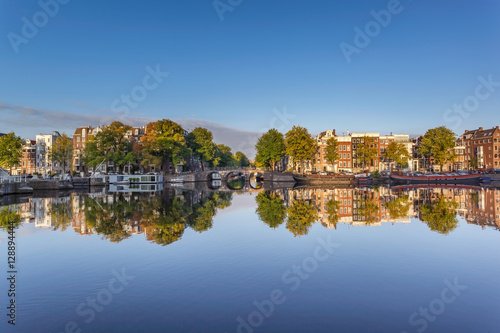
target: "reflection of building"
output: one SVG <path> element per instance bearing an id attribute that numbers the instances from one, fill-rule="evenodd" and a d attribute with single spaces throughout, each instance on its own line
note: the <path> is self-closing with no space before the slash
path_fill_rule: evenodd
<path id="1" fill-rule="evenodd" d="M 296 200 L 302 200 L 312 203 L 318 212 L 319 223 L 328 228 L 334 228 L 335 224 L 330 222 L 327 203 L 331 200 L 338 202 L 336 214 L 338 215 L 338 223 L 347 223 L 353 225 L 365 225 L 376 226 L 382 223 L 410 223 L 412 218 L 418 218 L 421 205 L 432 203 L 442 196 L 448 201 L 454 201 L 458 204 L 454 211 L 469 223 L 493 227 L 500 228 L 500 189 L 489 189 L 483 190 L 452 188 L 428 188 L 397 190 L 382 187 L 377 190 L 369 189 L 338 188 L 330 189 L 307 188 L 284 191 L 280 194 L 288 207 Z M 397 206 L 395 211 L 390 210 L 390 203 L 400 200 L 399 205 L 405 209 L 398 211 Z"/>

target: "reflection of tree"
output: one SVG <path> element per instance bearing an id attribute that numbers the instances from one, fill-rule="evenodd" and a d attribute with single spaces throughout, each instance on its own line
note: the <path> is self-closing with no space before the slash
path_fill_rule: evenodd
<path id="1" fill-rule="evenodd" d="M 479 193 L 477 192 L 473 192 L 470 194 L 470 198 L 472 203 L 476 208 L 478 206 L 479 202 Z"/>
<path id="2" fill-rule="evenodd" d="M 153 241 L 161 245 L 168 245 L 182 238 L 185 227 L 186 218 L 185 217 L 188 212 L 188 209 L 184 201 L 179 198 L 174 198 L 173 202 L 165 204 L 161 198 L 155 198 L 145 203 L 144 207 L 143 222 L 146 225 L 150 226 L 148 232 L 148 239 Z"/>
<path id="3" fill-rule="evenodd" d="M 296 236 L 306 235 L 314 222 L 318 219 L 318 215 L 317 211 L 313 205 L 301 200 L 297 200 L 288 208 L 287 213 L 288 215 L 287 228 L 290 232 Z"/>
<path id="4" fill-rule="evenodd" d="M 3 229 L 8 230 L 10 227 L 12 223 L 16 229 L 20 224 L 21 222 L 21 217 L 19 213 L 17 211 L 13 210 L 8 207 L 3 207 L 0 211 L 0 229 Z"/>
<path id="5" fill-rule="evenodd" d="M 101 234 L 112 242 L 119 242 L 131 236 L 131 234 L 123 228 L 124 226 L 129 223 L 139 205 L 137 201 L 131 200 L 129 203 L 120 196 L 111 203 L 100 203 L 90 198 L 86 198 L 85 203 L 87 210 L 85 215 L 86 223 L 89 227 L 94 229 L 96 233 Z"/>
<path id="6" fill-rule="evenodd" d="M 193 213 L 189 216 L 188 221 L 189 226 L 194 230 L 201 233 L 212 228 L 213 224 L 213 219 L 216 214 L 218 209 L 221 210 L 230 206 L 232 198 L 232 193 L 212 193 L 211 196 L 205 199 L 202 199 L 201 203 L 193 206 Z"/>
<path id="7" fill-rule="evenodd" d="M 457 227 L 458 223 L 456 209 L 458 206 L 458 202 L 451 200 L 447 200 L 441 193 L 434 202 L 423 204 L 420 208 L 421 220 L 427 224 L 431 230 L 436 231 L 442 234 L 447 234 L 452 231 Z"/>
<path id="8" fill-rule="evenodd" d="M 364 221 L 367 225 L 372 223 L 377 222 L 379 215 L 379 210 L 380 210 L 378 202 L 373 201 L 370 195 L 372 193 L 363 193 L 357 203 L 358 206 L 357 211 L 361 221 Z"/>
<path id="9" fill-rule="evenodd" d="M 395 220 L 404 218 L 408 216 L 409 210 L 411 206 L 411 204 L 409 201 L 409 196 L 407 195 L 403 195 L 405 196 L 401 196 L 394 200 L 390 202 L 385 203 L 385 206 L 387 209 L 390 217 Z"/>
<path id="10" fill-rule="evenodd" d="M 268 225 L 272 228 L 276 228 L 284 222 L 286 215 L 286 208 L 282 199 L 273 192 L 264 192 L 258 194 L 256 198 L 257 205 L 256 212 L 260 219 L 262 221 Z"/>
<path id="11" fill-rule="evenodd" d="M 71 223 L 72 219 L 72 212 L 71 201 L 68 200 L 64 202 L 60 202 L 52 203 L 50 208 L 49 213 L 51 217 L 51 220 L 56 230 L 59 229 L 64 232 Z"/>
<path id="12" fill-rule="evenodd" d="M 332 199 L 325 205 L 327 206 L 328 220 L 329 222 L 333 224 L 335 228 L 340 217 L 339 217 L 338 213 L 340 205 L 340 203 L 339 202 Z"/>

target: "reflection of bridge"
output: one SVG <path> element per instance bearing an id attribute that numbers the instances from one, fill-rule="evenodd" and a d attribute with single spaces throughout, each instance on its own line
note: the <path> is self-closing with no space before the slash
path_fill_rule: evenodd
<path id="1" fill-rule="evenodd" d="M 172 186 L 178 186 L 188 188 L 194 188 L 194 183 L 196 183 L 196 188 L 204 187 L 208 190 L 255 190 L 263 188 L 266 189 L 292 187 L 295 182 L 291 173 L 274 172 L 261 169 L 237 168 L 227 168 L 222 169 L 212 169 L 203 171 L 170 175 L 165 176 L 164 180 Z"/>

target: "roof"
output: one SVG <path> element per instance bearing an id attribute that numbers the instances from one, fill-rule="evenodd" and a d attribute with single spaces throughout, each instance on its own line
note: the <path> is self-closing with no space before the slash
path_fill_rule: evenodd
<path id="1" fill-rule="evenodd" d="M 498 127 L 484 130 L 481 127 L 478 131 L 477 129 L 472 137 L 473 138 L 479 138 L 492 137 L 495 132 L 499 130 Z"/>

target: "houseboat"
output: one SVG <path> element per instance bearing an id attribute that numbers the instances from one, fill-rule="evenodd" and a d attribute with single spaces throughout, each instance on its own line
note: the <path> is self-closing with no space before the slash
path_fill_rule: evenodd
<path id="1" fill-rule="evenodd" d="M 133 184 L 154 184 L 163 183 L 163 176 L 160 174 L 149 174 L 143 175 L 145 174 L 135 175 L 122 175 L 116 174 L 118 175 L 108 175 L 108 184 L 118 184 L 122 185 Z"/>
<path id="2" fill-rule="evenodd" d="M 417 174 L 403 175 L 391 175 L 390 177 L 393 182 L 397 184 L 435 184 L 465 184 L 463 185 L 471 184 L 469 185 L 479 184 L 482 180 L 483 176 L 479 174 L 423 174 L 415 173 Z"/>

